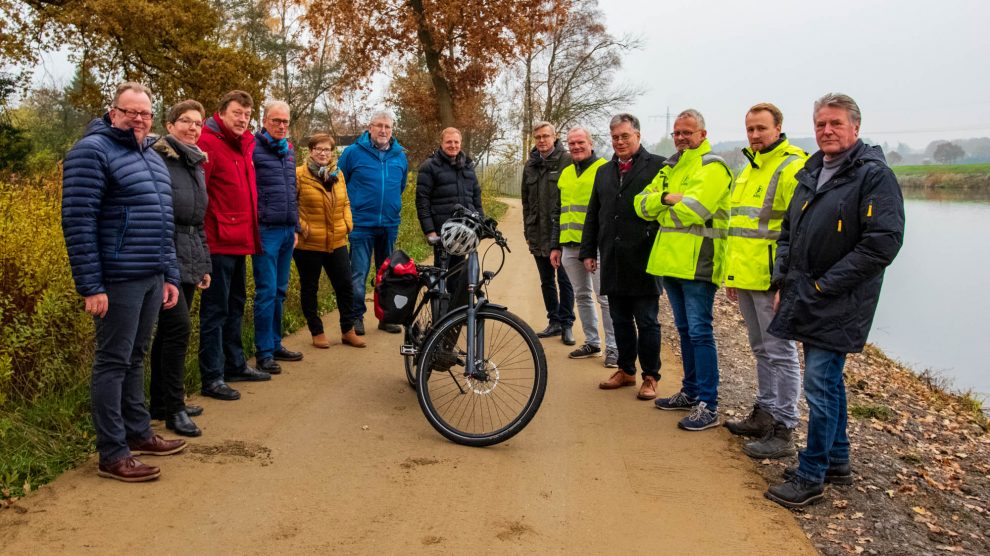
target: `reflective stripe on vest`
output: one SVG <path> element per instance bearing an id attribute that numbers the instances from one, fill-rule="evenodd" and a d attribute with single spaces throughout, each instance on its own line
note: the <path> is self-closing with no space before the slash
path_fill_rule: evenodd
<path id="1" fill-rule="evenodd" d="M 686 227 L 661 227 L 661 233 L 671 232 L 674 233 L 683 233 L 711 239 L 725 239 L 728 235 L 728 229 L 722 228 L 708 228 L 698 225 L 694 225 Z"/>
<path id="2" fill-rule="evenodd" d="M 730 235 L 741 238 L 775 240 L 779 239 L 780 231 L 771 231 L 769 228 L 771 220 L 779 220 L 785 216 L 787 210 L 779 211 L 772 210 L 780 176 L 783 170 L 794 161 L 800 159 L 798 155 L 790 154 L 778 166 L 773 173 L 764 196 L 763 204 L 760 208 L 754 207 L 732 207 L 731 215 L 741 215 L 759 219 L 757 229 L 737 227 L 730 227 Z"/>
<path id="3" fill-rule="evenodd" d="M 571 222 L 567 222 L 569 223 L 564 223 L 560 224 L 560 231 L 570 230 L 583 231 L 584 225 L 583 223 Z"/>
<path id="4" fill-rule="evenodd" d="M 561 207 L 561 214 L 570 212 L 587 213 L 587 205 L 566 205 Z"/>
<path id="5" fill-rule="evenodd" d="M 560 191 L 561 207 L 559 226 L 561 243 L 580 243 L 588 209 L 587 203 L 590 199 L 597 170 L 607 162 L 603 159 L 598 158 L 578 176 L 574 164 L 569 165 L 561 171 L 557 186 Z"/>
<path id="6" fill-rule="evenodd" d="M 780 235 L 780 231 L 761 230 L 757 229 L 736 227 L 731 227 L 729 230 L 729 236 L 753 239 L 779 240 Z"/>

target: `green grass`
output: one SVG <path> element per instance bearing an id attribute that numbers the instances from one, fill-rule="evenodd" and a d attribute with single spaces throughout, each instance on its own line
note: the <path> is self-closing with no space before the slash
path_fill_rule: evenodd
<path id="1" fill-rule="evenodd" d="M 922 176 L 932 174 L 990 174 L 990 163 L 981 163 L 979 164 L 928 165 L 893 166 L 892 168 L 896 176 Z"/>
<path id="2" fill-rule="evenodd" d="M 0 500 L 21 497 L 27 492 L 53 480 L 60 474 L 86 460 L 95 448 L 95 435 L 90 415 L 89 372 L 92 362 L 91 321 L 82 314 L 82 301 L 74 298 L 63 311 L 54 311 L 64 318 L 82 322 L 78 340 L 59 344 L 57 357 L 44 357 L 50 364 L 44 368 L 51 380 L 35 389 L 30 399 L 17 396 L 15 392 L 0 392 Z M 433 254 L 420 229 L 415 210 L 415 176 L 410 176 L 411 184 L 403 194 L 402 217 L 397 245 L 417 260 L 425 260 Z M 284 312 L 283 324 L 287 334 L 306 326 L 299 303 L 298 277 L 293 266 Z M 198 353 L 198 295 L 194 303 L 192 334 L 186 365 L 186 390 L 194 392 L 199 390 Z M 254 353 L 252 316 L 253 278 L 249 267 L 247 301 L 243 326 L 243 344 L 248 357 Z M 320 308 L 323 313 L 336 309 L 336 300 L 327 278 L 322 276 L 320 290 Z M 507 207 L 495 199 L 491 189 L 485 187 L 483 198 L 486 213 L 496 218 L 502 217 Z M 53 215 L 50 225 L 56 226 L 58 207 L 57 197 L 49 194 L 41 204 Z M 60 259 L 43 261 L 68 273 L 62 245 L 45 253 L 58 252 Z M 49 334 L 60 327 L 57 322 L 37 327 Z M 26 217 L 39 212 L 34 207 L 19 203 Z M 9 268 L 11 276 L 18 275 L 17 268 Z M 12 338 L 2 338 L 0 344 L 7 343 Z M 42 334 L 28 330 L 27 335 Z"/>

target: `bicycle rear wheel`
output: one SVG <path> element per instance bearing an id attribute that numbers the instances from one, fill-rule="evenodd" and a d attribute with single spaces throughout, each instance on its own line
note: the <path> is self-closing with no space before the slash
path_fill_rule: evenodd
<path id="1" fill-rule="evenodd" d="M 488 446 L 502 442 L 519 433 L 534 417 L 544 397 L 547 379 L 547 363 L 542 347 L 534 331 L 521 319 L 504 309 L 487 306 L 477 311 L 476 330 L 483 339 L 476 354 L 476 368 L 480 371 L 477 376 L 466 376 L 467 335 L 467 313 L 460 313 L 457 317 L 439 324 L 428 337 L 419 361 L 417 388 L 418 399 L 427 419 L 438 432 L 455 443 L 472 446 Z"/>
<path id="2" fill-rule="evenodd" d="M 417 309 L 411 324 L 405 327 L 405 345 L 415 348 L 415 355 L 404 355 L 404 364 L 407 381 L 414 389 L 416 386 L 416 366 L 425 340 L 432 328 L 434 319 L 433 310 L 434 301 L 430 300 L 422 301 L 428 293 L 428 289 L 424 287 L 419 290 L 415 305 Z"/>

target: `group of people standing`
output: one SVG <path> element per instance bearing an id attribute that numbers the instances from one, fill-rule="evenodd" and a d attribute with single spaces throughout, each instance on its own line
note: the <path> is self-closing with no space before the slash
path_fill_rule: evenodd
<path id="1" fill-rule="evenodd" d="M 756 362 L 758 389 L 752 411 L 744 419 L 723 423 L 733 434 L 755 438 L 744 445 L 744 453 L 759 459 L 793 456 L 802 378 L 797 343 L 802 342 L 805 362 L 804 390 L 810 411 L 806 446 L 781 483 L 768 488 L 766 497 L 787 507 L 800 507 L 822 499 L 824 483 L 850 484 L 853 480 L 849 459 L 843 367 L 847 354 L 863 350 L 877 305 L 885 267 L 893 261 L 903 241 L 904 215 L 901 190 L 879 147 L 866 145 L 859 137 L 861 113 L 854 99 L 832 92 L 814 102 L 813 119 L 819 151 L 811 156 L 790 144 L 782 130 L 783 113 L 771 103 L 754 104 L 745 114 L 747 164 L 738 175 L 711 149 L 703 115 L 692 108 L 677 115 L 671 135 L 677 152 L 668 158 L 650 153 L 641 144 L 639 119 L 628 113 L 617 114 L 609 124 L 614 155 L 609 162 L 595 155 L 588 130 L 573 126 L 566 135 L 567 153 L 550 122 L 540 122 L 533 127 L 534 146 L 524 171 L 522 194 L 526 238 L 539 271 L 549 324 L 537 335 L 546 338 L 559 336 L 564 344 L 575 345 L 573 305 L 576 299 L 586 342 L 568 355 L 573 359 L 602 356 L 595 299 L 600 308 L 605 331 L 604 366 L 618 368 L 599 387 L 608 391 L 637 385 L 637 359 L 642 380 L 636 397 L 654 401 L 656 409 L 689 412 L 677 425 L 686 431 L 702 431 L 722 424 L 718 411 L 719 364 L 713 324 L 714 297 L 720 286 L 741 311 Z M 679 391 L 658 399 L 660 368 L 659 296 L 665 291 L 679 338 L 684 374 Z"/>
<path id="2" fill-rule="evenodd" d="M 336 164 L 334 137 L 322 132 L 308 138 L 308 159 L 297 167 L 294 147 L 289 141 L 290 107 L 282 101 L 266 102 L 257 134 L 249 130 L 255 103 L 246 91 L 231 91 L 222 97 L 210 118 L 201 103 L 187 99 L 170 108 L 165 117 L 166 136 L 152 136 L 152 92 L 142 84 L 130 82 L 119 85 L 107 113 L 89 124 L 83 138 L 69 151 L 63 166 L 63 230 L 77 291 L 85 298 L 85 310 L 95 318 L 96 348 L 92 380 L 92 407 L 101 476 L 132 482 L 154 480 L 161 469 L 141 463 L 135 455 L 163 456 L 181 452 L 187 444 L 181 439 L 167 440 L 152 432 L 150 419 L 164 420 L 166 428 L 186 437 L 203 434 L 191 418 L 203 414 L 203 407 L 185 404 L 184 375 L 191 328 L 190 313 L 196 291 L 201 289 L 199 367 L 202 395 L 225 401 L 239 400 L 241 394 L 227 383 L 268 380 L 282 372 L 280 362 L 301 360 L 304 355 L 282 346 L 282 313 L 293 259 L 299 272 L 301 305 L 315 348 L 331 347 L 319 313 L 317 293 L 321 272 L 327 273 L 338 302 L 342 345 L 365 348 L 363 317 L 371 255 L 379 265 L 394 248 L 408 168 L 404 150 L 392 136 L 393 120 L 386 112 L 374 115 L 368 130 L 344 151 Z M 247 299 L 246 272 L 249 254 L 255 283 L 253 307 L 255 366 L 249 365 L 242 342 L 242 320 Z M 149 405 L 144 397 L 144 357 L 151 343 Z M 398 326 L 378 324 L 386 332 L 398 333 Z"/>

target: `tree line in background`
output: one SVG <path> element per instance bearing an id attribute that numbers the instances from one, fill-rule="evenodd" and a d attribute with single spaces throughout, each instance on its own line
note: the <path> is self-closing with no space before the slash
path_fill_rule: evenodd
<path id="1" fill-rule="evenodd" d="M 169 105 L 186 98 L 199 99 L 209 109 L 225 91 L 239 87 L 259 99 L 285 99 L 293 108 L 292 136 L 299 141 L 316 130 L 343 136 L 360 133 L 370 112 L 373 83 L 387 81 L 383 101 L 397 113 L 397 135 L 417 163 L 435 148 L 441 128 L 452 126 L 462 128 L 466 150 L 479 160 L 522 160 L 529 148 L 530 126 L 543 119 L 562 127 L 605 119 L 611 111 L 629 104 L 641 92 L 632 84 L 615 84 L 623 53 L 641 46 L 636 37 L 610 35 L 596 1 L 536 0 L 517 2 L 475 0 L 0 0 L 0 65 L 14 69 L 0 76 L 0 164 L 5 168 L 28 173 L 52 167 L 81 134 L 88 120 L 103 113 L 114 84 L 123 80 L 145 81 L 156 93 L 158 120 Z M 24 89 L 41 53 L 68 50 L 77 70 L 71 82 Z"/>

